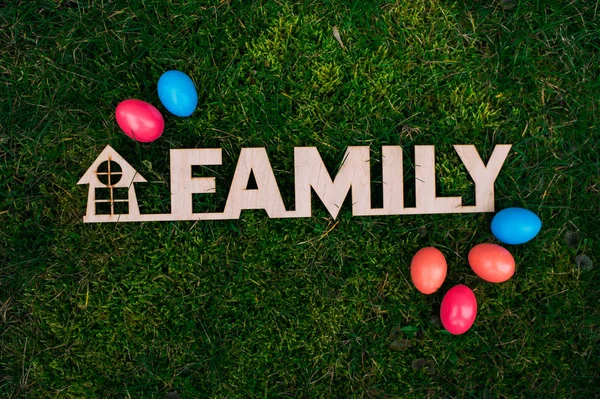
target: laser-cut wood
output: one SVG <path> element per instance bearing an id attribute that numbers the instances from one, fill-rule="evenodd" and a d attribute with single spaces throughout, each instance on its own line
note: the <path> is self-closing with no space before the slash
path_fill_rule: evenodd
<path id="1" fill-rule="evenodd" d="M 347 195 L 352 196 L 352 211 L 354 216 L 490 212 L 494 212 L 494 183 L 512 146 L 502 144 L 496 145 L 486 165 L 473 145 L 454 145 L 455 149 L 475 184 L 476 206 L 462 206 L 462 197 L 440 197 L 436 196 L 435 151 L 434 145 L 415 146 L 415 207 L 404 207 L 404 184 L 402 150 L 401 146 L 383 146 L 382 154 L 383 208 L 371 208 L 369 146 L 347 147 L 343 162 L 334 178 L 329 174 L 316 147 L 298 147 L 294 149 L 295 210 L 286 210 L 265 148 L 242 148 L 223 212 L 194 213 L 192 199 L 195 194 L 209 195 L 215 193 L 216 186 L 215 177 L 192 177 L 192 166 L 222 165 L 222 152 L 220 148 L 174 149 L 170 151 L 171 197 L 171 214 L 140 214 L 135 189 L 135 183 L 145 183 L 145 179 L 111 147 L 108 145 L 76 184 L 89 184 L 88 200 L 84 223 L 238 219 L 242 210 L 251 209 L 264 209 L 270 218 L 287 218 L 310 217 L 312 213 L 311 194 L 314 191 L 332 217 L 336 218 Z M 97 215 L 96 204 L 107 200 L 98 200 L 95 196 L 95 188 L 128 188 L 129 214 L 114 214 L 113 204 L 109 215 Z M 98 168 L 105 161 L 115 161 L 122 169 L 120 180 L 114 184 L 100 182 Z M 256 182 L 256 188 L 247 188 L 248 180 L 252 174 Z M 122 201 L 113 199 L 111 190 L 110 201 Z"/>

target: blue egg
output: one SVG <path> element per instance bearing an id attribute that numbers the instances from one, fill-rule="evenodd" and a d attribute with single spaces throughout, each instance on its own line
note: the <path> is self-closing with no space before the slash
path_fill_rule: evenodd
<path id="1" fill-rule="evenodd" d="M 497 239 L 506 244 L 522 244 L 527 242 L 534 238 L 540 231 L 542 223 L 539 217 L 534 213 L 526 209 L 513 207 L 504 209 L 496 214 L 493 219 L 491 225 L 492 232 Z"/>
<path id="2" fill-rule="evenodd" d="M 197 107 L 198 99 L 196 88 L 191 78 L 183 72 L 176 70 L 171 70 L 164 73 L 160 78 L 158 82 L 158 93 L 160 100 L 166 109 L 171 113 L 177 116 L 184 117 L 190 116 Z"/>

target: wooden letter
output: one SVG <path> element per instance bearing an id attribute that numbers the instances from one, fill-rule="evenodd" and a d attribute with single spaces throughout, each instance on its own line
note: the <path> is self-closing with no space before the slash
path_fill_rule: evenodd
<path id="1" fill-rule="evenodd" d="M 435 162 L 435 150 L 434 146 L 415 146 L 415 174 L 416 184 L 415 188 L 416 194 L 416 204 L 415 213 L 420 214 L 447 213 L 453 213 L 460 212 L 462 201 L 462 197 L 436 197 Z"/>
<path id="2" fill-rule="evenodd" d="M 474 145 L 454 145 L 455 149 L 465 166 L 475 184 L 475 193 L 476 207 L 465 207 L 470 212 L 494 212 L 494 183 L 510 150 L 512 145 L 501 144 L 495 146 L 487 165 L 484 164 Z"/>
<path id="3" fill-rule="evenodd" d="M 403 159 L 402 148 L 399 146 L 382 146 L 382 170 L 383 192 L 383 209 L 386 215 L 394 215 L 403 213 L 404 205 L 404 192 Z"/>
<path id="4" fill-rule="evenodd" d="M 212 149 L 170 149 L 171 198 L 171 214 L 175 220 L 194 220 L 192 200 L 192 194 L 197 193 L 214 193 L 216 188 L 215 177 L 199 177 L 193 178 L 191 167 L 195 165 L 221 165 L 222 161 L 222 151 L 219 147 Z"/>
<path id="5" fill-rule="evenodd" d="M 398 146 L 382 146 L 382 174 L 383 208 L 374 208 L 369 211 L 368 215 L 374 216 L 381 215 L 398 215 L 406 213 L 404 207 L 404 189 L 403 160 L 402 147 Z"/>
<path id="6" fill-rule="evenodd" d="M 205 149 L 170 149 L 171 199 L 171 214 L 140 214 L 134 182 L 147 182 L 140 174 L 108 145 L 76 184 L 88 184 L 88 201 L 84 223 L 239 219 L 243 209 L 264 209 L 270 218 L 310 217 L 312 213 L 311 204 L 311 194 L 313 189 L 331 215 L 335 220 L 350 189 L 352 197 L 352 215 L 360 216 L 448 213 L 494 212 L 494 184 L 512 145 L 496 145 L 486 166 L 473 145 L 453 145 L 475 184 L 475 206 L 462 206 L 462 197 L 436 197 L 435 152 L 434 146 L 415 146 L 416 207 L 404 207 L 403 155 L 401 146 L 382 146 L 382 178 L 383 208 L 371 209 L 370 152 L 367 146 L 348 147 L 338 172 L 333 180 L 329 174 L 316 147 L 294 147 L 295 211 L 286 210 L 265 148 L 245 148 L 241 150 L 224 211 L 220 213 L 193 213 L 193 194 L 215 193 L 216 188 L 215 177 L 192 177 L 192 165 L 222 165 L 222 152 L 221 148 Z M 113 198 L 114 190 L 127 188 L 127 198 Z M 128 213 L 117 213 L 116 203 L 127 203 Z M 97 214 L 98 207 L 104 203 L 108 203 L 110 212 Z M 110 194 L 108 199 L 95 197 L 97 188 Z M 252 174 L 256 181 L 257 189 L 248 189 L 248 182 Z M 120 165 L 119 171 L 110 171 L 111 161 Z M 99 169 L 106 162 L 109 170 Z"/>
<path id="7" fill-rule="evenodd" d="M 236 219 L 240 217 L 241 210 L 246 209 L 264 209 L 270 218 L 279 218 L 286 217 L 286 212 L 280 192 L 267 155 L 265 148 L 242 148 L 234 175 L 224 211 L 224 217 L 230 219 Z M 247 189 L 248 182 L 251 174 L 253 172 L 257 185 L 257 189 Z"/>
<path id="8" fill-rule="evenodd" d="M 289 212 L 292 217 L 311 217 L 311 188 L 313 189 L 331 215 L 335 219 L 339 213 L 340 208 L 351 187 L 352 190 L 352 209 L 353 215 L 369 215 L 371 210 L 370 201 L 370 180 L 369 147 L 365 146 L 347 147 L 343 162 L 333 182 L 316 147 L 294 147 L 295 189 L 295 200 L 296 212 Z"/>

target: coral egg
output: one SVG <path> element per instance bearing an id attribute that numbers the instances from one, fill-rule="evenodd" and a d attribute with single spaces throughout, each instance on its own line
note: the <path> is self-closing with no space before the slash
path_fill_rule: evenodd
<path id="1" fill-rule="evenodd" d="M 515 271 L 515 262 L 513 257 L 508 250 L 498 245 L 490 243 L 486 243 L 477 245 L 471 249 L 468 255 L 468 262 L 475 273 L 481 278 L 489 282 L 496 283 L 505 282 L 513 276 Z"/>
<path id="2" fill-rule="evenodd" d="M 411 263 L 411 277 L 414 285 L 422 294 L 431 294 L 437 291 L 441 286 L 446 278 L 447 270 L 447 264 L 444 255 L 438 249 L 431 247 L 426 247 L 418 251 L 414 256 Z"/>

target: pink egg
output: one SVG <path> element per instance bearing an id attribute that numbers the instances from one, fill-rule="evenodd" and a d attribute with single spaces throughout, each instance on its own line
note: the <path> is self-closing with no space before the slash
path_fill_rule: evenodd
<path id="1" fill-rule="evenodd" d="M 457 285 L 450 289 L 443 298 L 440 311 L 440 317 L 444 328 L 452 334 L 457 335 L 462 334 L 471 328 L 475 320 L 477 312 L 477 302 L 473 291 L 465 285 Z"/>
<path id="2" fill-rule="evenodd" d="M 138 99 L 127 99 L 118 104 L 116 111 L 116 119 L 119 126 L 127 136 L 139 142 L 145 143 L 154 141 L 160 137 L 164 130 L 164 120 L 161 114 L 153 105 Z"/>

